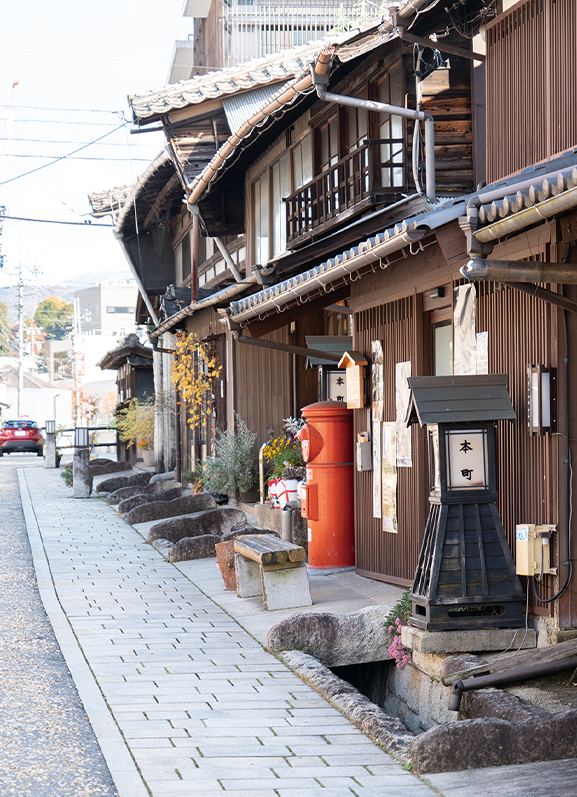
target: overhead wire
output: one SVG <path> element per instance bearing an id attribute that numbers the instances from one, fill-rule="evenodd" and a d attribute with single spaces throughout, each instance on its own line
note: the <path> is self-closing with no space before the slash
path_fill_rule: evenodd
<path id="1" fill-rule="evenodd" d="M 55 159 L 49 163 L 40 166 L 25 173 L 23 173 L 7 180 L 0 182 L 0 186 L 5 185 L 23 177 L 25 177 L 47 167 L 66 159 L 83 150 L 112 134 L 125 127 L 126 123 L 123 124 L 106 133 L 93 141 L 86 144 L 73 151 Z"/>

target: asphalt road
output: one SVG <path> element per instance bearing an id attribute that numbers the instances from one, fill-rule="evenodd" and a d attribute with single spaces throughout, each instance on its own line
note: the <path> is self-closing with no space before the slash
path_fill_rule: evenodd
<path id="1" fill-rule="evenodd" d="M 0 458 L 0 638 L 0 794 L 5 797 L 115 797 L 117 792 L 39 597 L 21 505 L 16 469 L 43 467 L 43 459 L 31 454 L 10 454 Z"/>

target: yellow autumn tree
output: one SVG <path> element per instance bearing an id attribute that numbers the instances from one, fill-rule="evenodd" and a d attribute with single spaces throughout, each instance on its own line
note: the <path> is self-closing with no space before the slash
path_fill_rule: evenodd
<path id="1" fill-rule="evenodd" d="M 198 428 L 210 416 L 212 409 L 212 399 L 216 391 L 216 382 L 222 371 L 222 364 L 219 362 L 211 342 L 202 341 L 196 333 L 187 333 L 181 332 L 176 334 L 176 352 L 171 374 L 171 381 L 179 392 L 181 402 L 185 403 L 187 408 L 187 422 L 192 429 Z"/>

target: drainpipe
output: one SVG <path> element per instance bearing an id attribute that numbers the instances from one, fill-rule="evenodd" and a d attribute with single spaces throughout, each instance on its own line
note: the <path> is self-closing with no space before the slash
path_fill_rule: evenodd
<path id="1" fill-rule="evenodd" d="M 157 315 L 151 303 L 131 256 L 122 233 L 115 230 L 112 232 L 120 245 L 125 256 L 138 287 L 139 291 L 146 306 L 149 312 L 151 319 L 155 326 L 158 326 L 159 320 Z"/>
<path id="2" fill-rule="evenodd" d="M 487 687 L 511 683 L 516 681 L 525 680 L 577 667 L 577 656 L 569 658 L 510 670 L 505 672 L 470 678 L 457 682 L 453 685 L 449 705 L 449 711 L 459 711 L 462 692 Z"/>
<path id="3" fill-rule="evenodd" d="M 544 283 L 577 284 L 577 272 L 575 268 L 562 263 L 550 263 L 534 261 L 514 261 L 486 259 L 479 257 L 473 257 L 460 269 L 463 276 L 472 281 L 491 280 L 501 282 Z"/>
<path id="4" fill-rule="evenodd" d="M 198 214 L 193 213 L 192 222 L 191 251 L 191 304 L 193 304 L 197 301 L 198 291 L 198 276 L 199 254 L 199 244 L 200 232 L 199 228 L 200 222 Z"/>
<path id="5" fill-rule="evenodd" d="M 424 112 L 374 101 L 330 93 L 326 89 L 329 82 L 330 57 L 334 51 L 331 47 L 321 51 L 321 56 L 325 56 L 324 60 L 320 59 L 311 71 L 312 79 L 319 98 L 324 101 L 351 107 L 360 108 L 390 115 L 395 115 L 420 121 L 424 121 L 425 125 L 426 175 L 426 197 L 431 202 L 435 203 L 435 164 L 434 141 L 434 121 L 431 115 Z M 328 64 L 326 58 L 327 54 L 329 57 Z"/>

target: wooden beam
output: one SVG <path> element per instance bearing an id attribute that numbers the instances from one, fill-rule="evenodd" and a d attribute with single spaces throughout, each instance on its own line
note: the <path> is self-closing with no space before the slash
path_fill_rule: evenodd
<path id="1" fill-rule="evenodd" d="M 577 654 L 577 638 L 565 642 L 543 648 L 535 649 L 520 653 L 512 654 L 507 657 L 497 658 L 476 667 L 445 676 L 441 679 L 445 686 L 450 686 L 458 681 L 479 675 L 505 672 L 509 670 L 562 660 L 567 658 L 571 658 Z M 521 630 L 517 633 L 521 637 Z"/>

